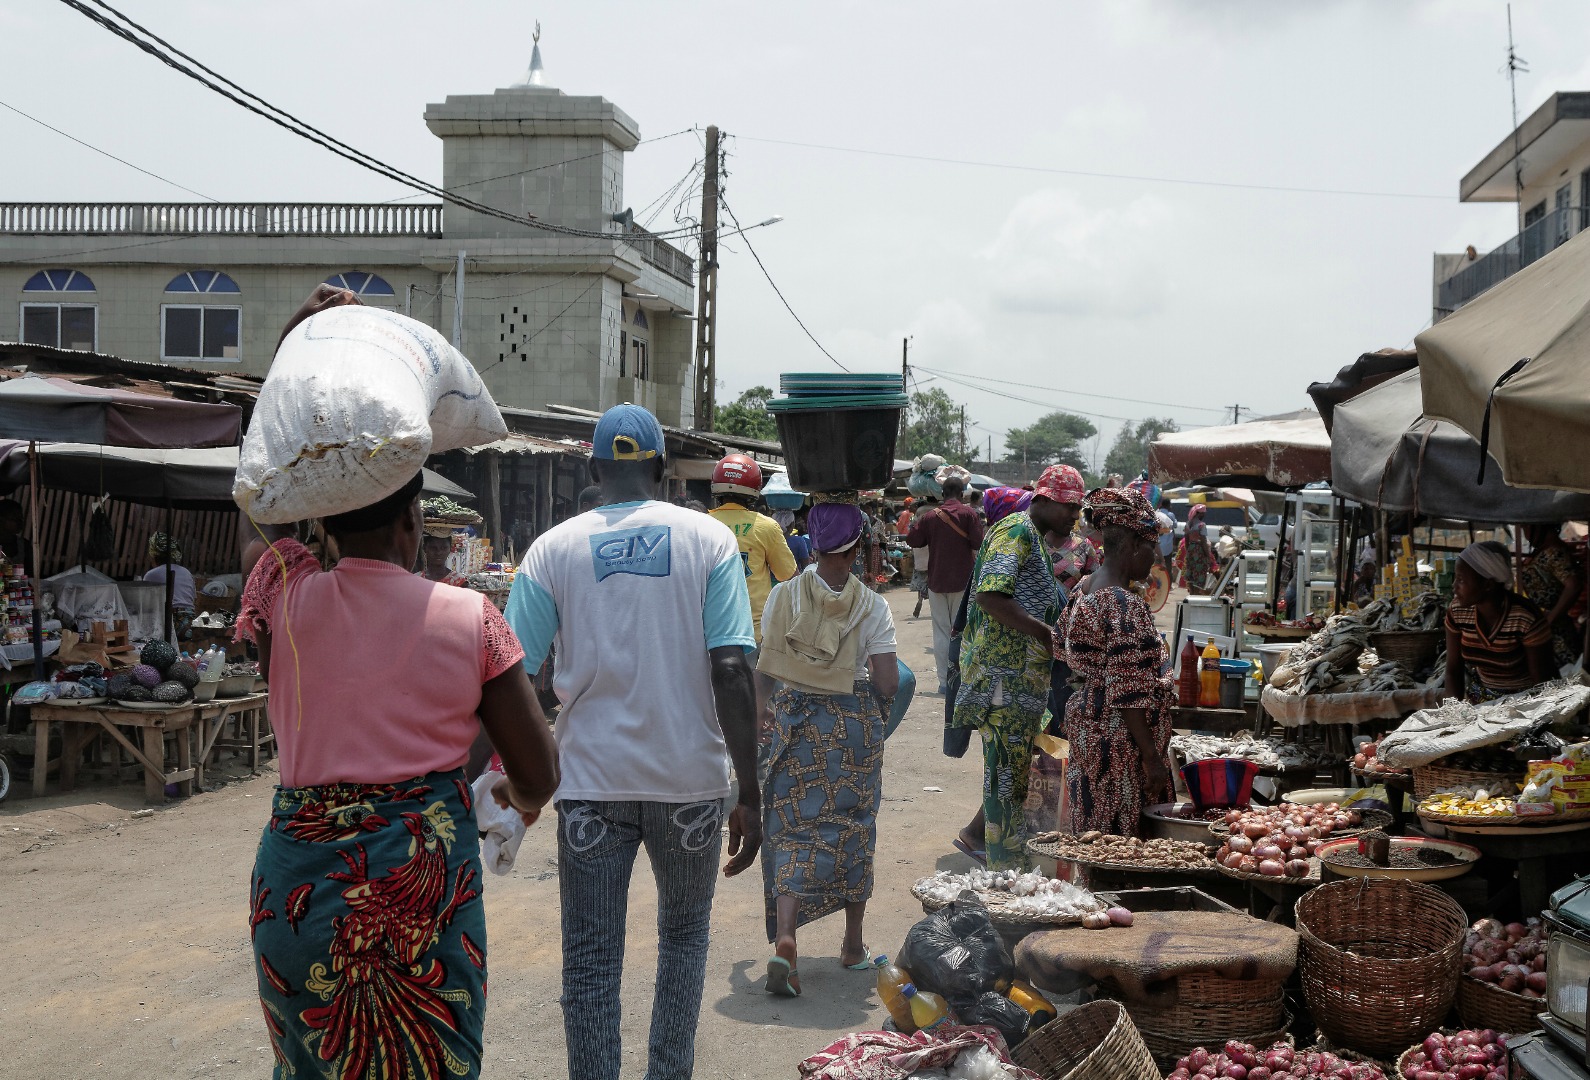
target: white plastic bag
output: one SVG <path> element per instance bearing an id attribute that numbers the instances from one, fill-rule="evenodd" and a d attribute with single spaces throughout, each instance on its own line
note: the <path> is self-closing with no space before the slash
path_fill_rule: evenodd
<path id="1" fill-rule="evenodd" d="M 343 513 L 379 501 L 413 478 L 430 454 L 493 441 L 507 433 L 501 413 L 471 363 L 432 328 L 402 315 L 364 306 L 344 306 L 320 312 L 293 329 L 278 350 L 242 444 L 232 497 L 258 523 L 283 523 Z"/>

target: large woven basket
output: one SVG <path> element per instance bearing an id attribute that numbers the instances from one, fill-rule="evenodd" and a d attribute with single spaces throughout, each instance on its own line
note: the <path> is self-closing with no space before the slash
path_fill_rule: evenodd
<path id="1" fill-rule="evenodd" d="M 1300 938 L 1299 968 L 1304 996 L 1320 1031 L 1333 1042 L 1377 1057 L 1392 1058 L 1437 1027 L 1449 1013 L 1456 995 L 1461 949 L 1468 926 L 1465 911 L 1442 891 L 1421 884 L 1398 880 L 1360 878 L 1323 885 L 1297 900 L 1296 925 Z"/>
<path id="2" fill-rule="evenodd" d="M 1411 672 L 1418 671 L 1433 661 L 1444 646 L 1445 640 L 1445 629 L 1438 628 L 1431 630 L 1407 631 L 1390 631 L 1371 633 L 1369 640 L 1381 661 L 1403 661 Z"/>
<path id="3" fill-rule="evenodd" d="M 1162 1074 L 1134 1024 L 1120 1004 L 1111 1000 L 1099 1000 L 1069 1011 L 1040 1028 L 1020 1044 L 1011 1055 L 1014 1063 L 1038 1074 L 1045 1080 L 1160 1080 Z"/>
<path id="4" fill-rule="evenodd" d="M 1524 778 L 1523 772 L 1515 773 L 1483 772 L 1445 767 L 1438 764 L 1430 764 L 1413 768 L 1414 797 L 1416 801 L 1445 790 L 1470 787 L 1485 787 L 1493 793 L 1515 795 Z"/>
<path id="5" fill-rule="evenodd" d="M 1172 1071 L 1178 1061 L 1200 1045 L 1213 1050 L 1222 1048 L 1229 1039 L 1251 1044 L 1262 1052 L 1278 1044 L 1291 1042 L 1289 1031 L 1293 1018 L 1283 1009 L 1278 1026 L 1272 1030 L 1253 1035 L 1245 1034 L 1195 1037 L 1182 1032 L 1167 1032 L 1139 1027 L 1141 1037 L 1160 1068 L 1166 1072 Z"/>
<path id="6" fill-rule="evenodd" d="M 1503 990 L 1498 986 L 1464 975 L 1458 980 L 1457 1009 L 1465 1027 L 1476 1029 L 1489 1028 L 1505 1034 L 1522 1034 L 1535 1030 L 1540 1026 L 1537 1015 L 1547 1010 L 1546 1001 Z"/>

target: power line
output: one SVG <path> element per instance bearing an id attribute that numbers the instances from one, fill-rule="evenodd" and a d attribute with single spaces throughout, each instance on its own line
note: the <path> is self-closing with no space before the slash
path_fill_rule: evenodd
<path id="1" fill-rule="evenodd" d="M 67 259 L 75 256 L 143 247 L 196 238 L 201 234 L 190 233 L 168 236 L 150 240 L 127 244 L 106 246 L 69 252 L 53 252 L 48 255 L 51 260 Z M 42 260 L 37 256 L 30 256 L 25 258 L 0 260 L 0 265 L 37 264 Z"/>
<path id="2" fill-rule="evenodd" d="M 534 339 L 547 330 L 590 293 L 592 289 L 604 279 L 597 276 L 583 291 L 567 304 L 545 324 L 527 336 L 522 343 L 528 346 Z M 505 358 L 477 370 L 480 375 L 505 362 Z M 522 358 L 526 354 L 520 354 Z"/>
<path id="3" fill-rule="evenodd" d="M 135 164 L 74 136 L 1 100 L 0 106 L 79 145 L 113 160 L 145 175 L 211 202 L 220 201 L 211 197 Z"/>
<path id="4" fill-rule="evenodd" d="M 1057 410 L 1094 418 L 1130 423 L 1143 419 L 1096 413 L 1050 402 L 1043 401 L 995 389 L 938 372 L 934 377 L 939 378 L 963 387 L 1035 406 Z"/>
<path id="5" fill-rule="evenodd" d="M 771 287 L 789 313 L 806 335 L 819 350 L 842 371 L 849 372 L 848 368 L 830 353 L 818 340 L 795 311 L 775 282 L 749 240 L 747 232 L 740 224 L 727 203 L 722 201 L 723 208 L 733 222 L 738 233 L 744 241 L 748 250 Z"/>
<path id="6" fill-rule="evenodd" d="M 333 137 L 249 91 L 164 40 L 102 0 L 90 0 L 95 5 L 121 21 L 122 25 L 93 10 L 82 0 L 60 0 L 66 5 L 170 67 L 255 114 L 364 168 L 397 182 L 473 211 L 529 227 L 562 235 L 602 237 L 623 241 L 623 234 L 574 229 L 542 222 L 534 218 L 513 214 L 455 194 L 389 165 Z M 173 57 L 180 57 L 194 66 L 188 67 Z"/>
<path id="7" fill-rule="evenodd" d="M 1127 403 L 1177 409 L 1222 413 L 1226 412 L 1229 407 L 1203 407 L 1174 403 L 1162 402 L 1093 393 L 1071 389 L 1042 386 L 1022 381 L 996 379 L 978 374 L 979 381 L 1026 387 L 1030 389 L 1097 398 Z M 916 365 L 924 371 L 934 374 L 947 374 L 922 365 Z"/>
<path id="8" fill-rule="evenodd" d="M 1353 189 L 1321 188 L 1231 182 L 1137 174 L 1116 173 L 952 158 L 738 135 L 739 139 L 770 144 L 941 164 L 958 165 L 1067 176 L 1203 187 L 1288 193 L 1450 201 L 1451 196 L 1403 192 L 1383 192 Z"/>

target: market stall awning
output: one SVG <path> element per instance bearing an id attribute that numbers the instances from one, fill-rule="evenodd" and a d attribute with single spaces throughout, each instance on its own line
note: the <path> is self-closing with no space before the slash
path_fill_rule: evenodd
<path id="1" fill-rule="evenodd" d="M 1261 484 L 1279 488 L 1293 488 L 1330 478 L 1331 443 L 1319 416 L 1305 418 L 1262 421 L 1161 434 L 1148 448 L 1149 476 L 1158 485 L 1198 483 L 1214 486 L 1235 482 L 1251 487 Z"/>
<path id="2" fill-rule="evenodd" d="M 1308 393 L 1318 411 L 1328 433 L 1332 431 L 1334 410 L 1337 406 L 1382 383 L 1417 366 L 1417 354 L 1413 349 L 1386 349 L 1362 354 L 1353 363 L 1343 366 L 1331 382 L 1315 382 L 1309 386 Z"/>
<path id="3" fill-rule="evenodd" d="M 234 405 L 197 402 L 84 385 L 66 379 L 32 377 L 13 379 L 0 385 L 0 438 L 23 440 L 47 440 L 146 448 L 184 448 L 234 446 L 239 442 L 242 410 Z"/>
<path id="4" fill-rule="evenodd" d="M 71 443 L 37 443 L 39 486 L 93 496 L 106 495 L 129 502 L 185 509 L 236 510 L 231 494 L 238 460 L 238 447 L 232 446 L 199 449 L 141 449 Z M 0 442 L 0 485 L 15 487 L 28 483 L 29 451 L 26 442 Z M 444 495 L 457 501 L 474 500 L 473 494 L 429 469 L 424 471 L 423 493 L 428 496 Z"/>
<path id="5" fill-rule="evenodd" d="M 1489 469 L 1482 485 L 1475 482 L 1478 441 L 1454 424 L 1427 419 L 1422 412 L 1421 372 L 1415 368 L 1376 386 L 1336 406 L 1332 435 L 1332 488 L 1341 496 L 1384 510 L 1460 520 L 1505 523 L 1554 523 L 1590 516 L 1590 496 L 1566 492 L 1508 487 L 1496 466 Z"/>
<path id="6" fill-rule="evenodd" d="M 1590 442 L 1590 235 L 1581 233 L 1417 336 L 1415 343 L 1423 376 L 1423 412 L 1432 418 L 1449 420 L 1484 442 L 1486 420 L 1489 415 L 1489 449 L 1509 485 L 1590 492 L 1590 456 L 1583 451 Z M 1472 465 L 1477 475 L 1481 461 L 1477 452 Z"/>

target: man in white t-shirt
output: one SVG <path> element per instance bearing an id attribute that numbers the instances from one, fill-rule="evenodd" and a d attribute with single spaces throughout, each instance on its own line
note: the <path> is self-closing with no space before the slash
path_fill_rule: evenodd
<path id="1" fill-rule="evenodd" d="M 563 954 L 563 1003 L 570 1080 L 617 1080 L 623 1058 L 620 1037 L 620 988 L 630 876 L 640 845 L 645 845 L 657 881 L 659 945 L 646 1075 L 657 1078 L 690 1076 L 706 963 L 709 923 L 732 759 L 740 792 L 728 820 L 730 859 L 723 872 L 732 877 L 755 863 L 761 841 L 753 676 L 744 652 L 755 644 L 743 566 L 734 533 L 707 515 L 655 500 L 663 476 L 664 436 L 655 416 L 628 403 L 604 412 L 593 433 L 592 472 L 601 487 L 602 505 L 544 532 L 526 553 L 505 611 L 533 673 L 556 644 L 554 690 L 562 706 L 556 726 L 563 780 L 556 794 Z"/>

